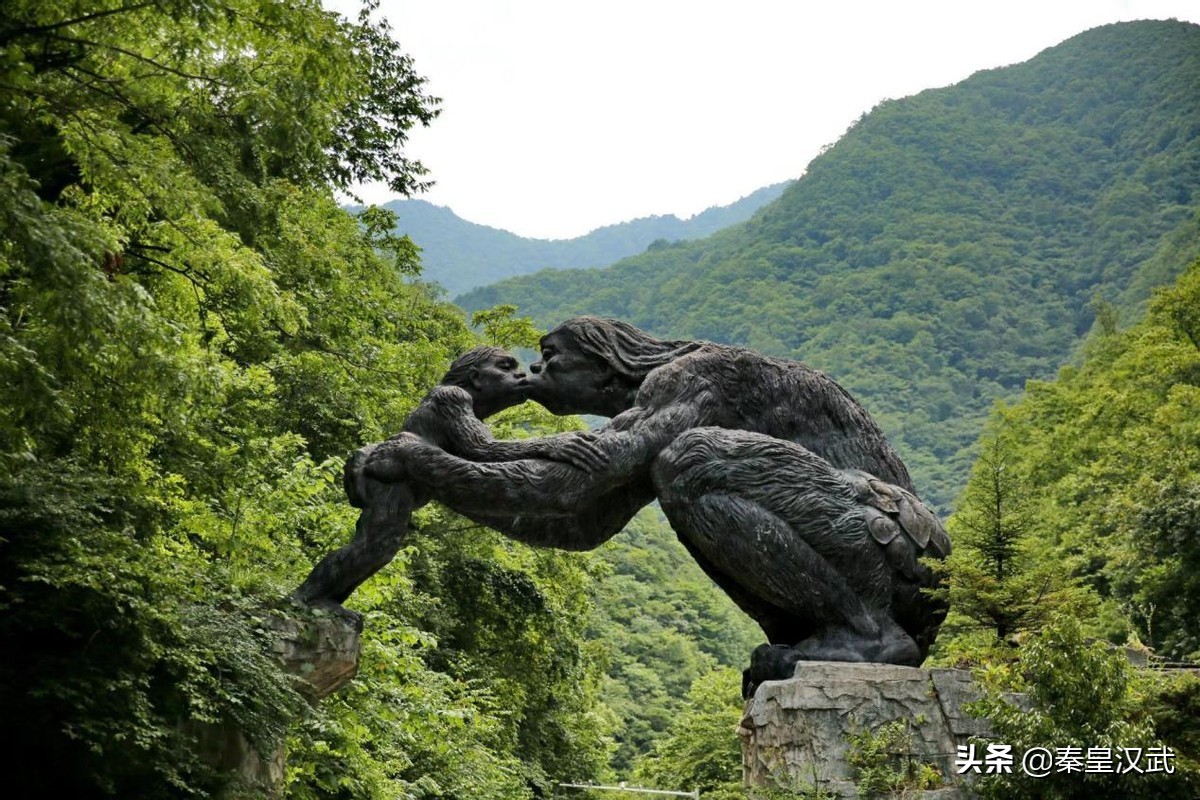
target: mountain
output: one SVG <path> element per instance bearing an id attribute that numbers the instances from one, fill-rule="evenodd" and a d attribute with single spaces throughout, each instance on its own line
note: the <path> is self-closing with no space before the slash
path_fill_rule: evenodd
<path id="1" fill-rule="evenodd" d="M 686 220 L 670 215 L 646 217 L 599 228 L 583 236 L 570 239 L 546 240 L 522 237 L 507 231 L 466 221 L 447 208 L 416 199 L 390 201 L 384 207 L 396 213 L 398 220 L 397 231 L 407 235 L 421 247 L 424 278 L 442 284 L 452 296 L 507 277 L 525 274 L 548 267 L 569 268 L 606 266 L 622 258 L 641 252 L 654 242 L 698 239 L 747 219 L 760 207 L 780 196 L 788 184 L 784 182 L 759 189 L 729 205 L 710 208 Z"/>
<path id="2" fill-rule="evenodd" d="M 982 420 L 996 398 L 1014 398 L 1030 378 L 1049 378 L 1071 355 L 1098 315 L 1105 325 L 1139 310 L 1152 287 L 1172 280 L 1200 249 L 1200 26 L 1170 20 L 1108 25 L 1082 33 L 1022 64 L 978 73 L 956 85 L 884 102 L 860 119 L 776 200 L 747 221 L 702 240 L 661 246 L 604 269 L 541 272 L 472 291 L 457 301 L 469 310 L 512 302 L 543 326 L 583 313 L 620 317 L 662 336 L 698 338 L 752 347 L 771 354 L 800 359 L 834 376 L 866 404 L 904 456 L 923 495 L 945 511 L 965 480 Z"/>

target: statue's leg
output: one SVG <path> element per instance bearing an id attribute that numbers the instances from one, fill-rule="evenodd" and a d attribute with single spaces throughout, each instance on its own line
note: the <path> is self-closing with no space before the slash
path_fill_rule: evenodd
<path id="1" fill-rule="evenodd" d="M 680 436 L 654 463 L 653 477 L 663 508 L 673 527 L 709 574 L 745 610 L 761 624 L 772 644 L 787 649 L 786 658 L 773 651 L 762 659 L 786 671 L 798 660 L 877 661 L 892 663 L 920 663 L 920 653 L 914 641 L 892 619 L 889 607 L 894 577 L 881 548 L 871 539 L 859 500 L 843 474 L 800 445 L 753 433 L 702 427 Z"/>
<path id="2" fill-rule="evenodd" d="M 402 544 L 414 503 L 413 491 L 406 483 L 384 483 L 367 479 L 358 483 L 357 496 L 362 508 L 353 538 L 349 543 L 325 556 L 292 595 L 311 606 L 330 602 L 340 604 L 362 583 L 392 560 Z"/>

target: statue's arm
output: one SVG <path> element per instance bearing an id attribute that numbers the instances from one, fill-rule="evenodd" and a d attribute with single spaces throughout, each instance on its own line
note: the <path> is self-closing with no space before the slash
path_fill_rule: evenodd
<path id="1" fill-rule="evenodd" d="M 418 434 L 452 454 L 475 462 L 504 462 L 528 459 L 543 459 L 568 463 L 588 471 L 598 468 L 600 464 L 591 443 L 592 436 L 588 431 L 522 440 L 496 440 L 489 427 L 475 416 L 470 395 L 464 389 L 453 386 L 439 386 L 432 391 L 410 417 L 405 427 L 406 431 Z"/>
<path id="2" fill-rule="evenodd" d="M 422 486 L 434 498 L 466 516 L 508 519 L 547 517 L 581 519 L 585 513 L 594 515 L 602 511 L 602 499 L 623 487 L 648 484 L 649 467 L 657 454 L 682 432 L 704 422 L 705 412 L 703 400 L 693 395 L 692 402 L 668 404 L 655 409 L 635 408 L 615 418 L 610 425 L 595 434 L 592 442 L 600 467 L 588 472 L 561 462 L 531 459 L 503 462 L 476 462 L 450 454 L 415 436 L 401 436 L 377 446 L 364 464 L 367 476 L 389 482 L 409 480 Z"/>
<path id="3" fill-rule="evenodd" d="M 503 440 L 493 439 L 487 427 L 480 423 L 471 427 L 482 430 L 483 435 L 461 440 L 455 444 L 453 452 L 469 460 L 480 462 L 503 462 L 538 459 L 565 463 L 588 472 L 600 469 L 603 465 L 602 459 L 593 446 L 595 436 L 588 431 L 572 432 L 522 440 Z"/>
<path id="4" fill-rule="evenodd" d="M 418 437 L 402 435 L 380 445 L 369 454 L 364 469 L 367 477 L 385 482 L 409 481 L 422 487 L 435 499 L 463 514 L 489 514 L 497 516 L 518 516 L 522 515 L 555 516 L 566 515 L 616 486 L 611 480 L 599 480 L 583 471 L 560 462 L 532 459 L 503 462 L 475 462 L 449 453 Z"/>

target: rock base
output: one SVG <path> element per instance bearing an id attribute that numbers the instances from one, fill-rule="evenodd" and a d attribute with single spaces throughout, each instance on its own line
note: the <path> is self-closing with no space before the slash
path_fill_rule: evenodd
<path id="1" fill-rule="evenodd" d="M 339 613 L 301 618 L 287 617 L 270 617 L 270 627 L 279 635 L 274 647 L 274 655 L 285 671 L 301 678 L 303 690 L 315 700 L 323 699 L 351 681 L 357 672 L 361 645 L 362 618 L 356 614 L 343 610 Z"/>
<path id="2" fill-rule="evenodd" d="M 954 762 L 958 745 L 967 744 L 971 735 L 987 735 L 987 722 L 967 716 L 963 704 L 979 698 L 969 672 L 949 669 L 924 669 L 891 665 L 801 661 L 792 679 L 764 682 L 747 703 L 739 732 L 743 741 L 743 772 L 746 785 L 798 790 L 820 790 L 838 797 L 858 797 L 854 772 L 848 762 L 851 735 L 866 730 L 874 731 L 897 720 L 904 721 L 909 730 L 910 753 L 893 755 L 898 759 L 914 759 L 934 766 L 943 777 L 944 788 L 908 793 L 904 796 L 951 800 L 970 796 L 955 780 Z"/>
<path id="3" fill-rule="evenodd" d="M 324 610 L 298 609 L 296 615 L 284 616 L 273 614 L 267 618 L 266 625 L 277 634 L 272 652 L 284 671 L 300 678 L 299 689 L 314 703 L 347 684 L 357 673 L 362 625 L 361 617 L 345 610 L 333 613 Z M 252 791 L 256 796 L 279 797 L 282 793 L 286 753 L 281 743 L 271 754 L 260 753 L 233 723 L 219 724 L 193 722 L 185 723 L 185 728 L 196 737 L 197 745 L 206 761 L 233 778 L 232 788 L 223 795 L 231 800 Z"/>

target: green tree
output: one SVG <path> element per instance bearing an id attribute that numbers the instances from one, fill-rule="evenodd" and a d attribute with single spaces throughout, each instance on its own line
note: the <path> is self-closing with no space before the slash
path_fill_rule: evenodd
<path id="1" fill-rule="evenodd" d="M 741 677 L 738 671 L 727 668 L 713 671 L 696 679 L 687 693 L 685 709 L 672 722 L 667 734 L 656 743 L 652 751 L 636 763 L 634 777 L 641 785 L 656 788 L 688 791 L 699 789 L 702 796 L 730 800 L 747 797 L 741 783 L 741 747 L 736 731 L 742 712 L 742 703 L 740 695 Z"/>
<path id="2" fill-rule="evenodd" d="M 1035 747 L 1056 748 L 1072 747 L 1084 755 L 1091 748 L 1102 748 L 1118 754 L 1122 748 L 1138 748 L 1138 757 L 1153 747 L 1168 746 L 1157 737 L 1153 718 L 1147 713 L 1151 684 L 1137 677 L 1124 655 L 1099 642 L 1087 641 L 1077 620 L 1061 615 L 1022 647 L 1019 662 L 1010 674 L 1014 682 L 996 684 L 998 688 L 1022 691 L 1028 696 L 1028 708 L 995 689 L 973 711 L 991 721 L 995 741 L 1011 745 L 1016 755 Z M 1000 798 L 1148 798 L 1193 796 L 1200 785 L 1200 771 L 1186 759 L 1176 759 L 1174 774 L 1110 774 L 1058 771 L 1036 779 L 1015 768 L 1011 774 L 984 776 L 977 787 L 982 796 Z"/>
<path id="3" fill-rule="evenodd" d="M 1013 645 L 1018 634 L 1041 628 L 1048 618 L 1065 606 L 1081 604 L 1085 594 L 1073 584 L 1064 566 L 1044 557 L 1039 540 L 1042 529 L 1029 480 L 1018 457 L 1016 447 L 1004 422 L 1004 409 L 999 409 L 982 441 L 967 487 L 958 500 L 958 511 L 947 521 L 955 551 L 944 561 L 930 564 L 944 580 L 944 586 L 931 593 L 952 608 L 938 646 L 955 658 L 977 639 L 971 631 L 986 631 L 984 647 Z"/>
<path id="4" fill-rule="evenodd" d="M 618 721 L 613 734 L 617 744 L 611 762 L 618 775 L 628 777 L 636 759 L 650 751 L 686 709 L 689 689 L 703 676 L 718 668 L 741 670 L 754 646 L 763 641 L 762 632 L 702 571 L 659 512 L 648 509 L 638 514 L 625 530 L 596 551 L 599 578 L 593 590 L 595 607 L 588 635 L 593 642 L 604 647 L 606 666 L 601 697 Z"/>
<path id="5" fill-rule="evenodd" d="M 1130 328 L 1090 339 L 1079 366 L 1063 368 L 1055 382 L 1029 382 L 1025 397 L 1003 413 L 1010 469 L 1023 478 L 1022 494 L 1038 525 L 1030 552 L 1036 563 L 1060 566 L 1102 599 L 1099 607 L 1089 615 L 1090 633 L 1119 643 L 1135 630 L 1137 637 L 1169 658 L 1181 659 L 1196 651 L 1200 638 L 1194 602 L 1196 473 L 1200 466 L 1200 428 L 1196 423 L 1200 395 L 1195 386 L 1200 372 L 1200 352 L 1188 334 L 1188 311 L 1200 305 L 1200 268 L 1193 264 L 1172 287 L 1161 289 L 1152 298 L 1145 317 Z"/>
<path id="6" fill-rule="evenodd" d="M 1 750 L 12 792 L 24 796 L 173 796 L 245 793 L 200 758 L 196 725 L 233 723 L 265 752 L 289 734 L 288 794 L 297 797 L 528 798 L 559 759 L 599 769 L 607 753 L 592 694 L 559 708 L 555 692 L 595 671 L 593 654 L 579 643 L 587 576 L 556 555 L 514 557 L 483 582 L 496 611 L 478 616 L 489 632 L 523 599 L 542 597 L 547 608 L 519 629 L 522 652 L 546 663 L 517 688 L 512 664 L 488 665 L 496 640 L 438 643 L 422 610 L 432 601 L 406 572 L 415 556 L 408 552 L 356 594 L 354 604 L 367 618 L 362 669 L 353 686 L 287 726 L 306 707 L 270 660 L 261 615 L 354 527 L 339 481 L 342 454 L 393 432 L 456 354 L 475 343 L 460 311 L 406 278 L 419 269 L 414 245 L 390 234 L 392 220 L 368 209 L 359 222 L 338 208 L 332 191 L 380 178 L 402 193 L 421 186 L 423 170 L 403 154 L 407 131 L 432 119 L 437 107 L 383 22 L 349 21 L 309 0 L 17 2 L 0 21 L 0 598 L 0 650 L 21 656 L 0 663 L 0 709 L 25 723 Z M 430 510 L 430 533 L 463 524 Z M 527 731 L 563 730 L 533 747 Z M 27 769 L 49 757 L 54 770 Z"/>
<path id="7" fill-rule="evenodd" d="M 504 347 L 514 347 L 537 348 L 541 334 L 528 317 L 515 317 L 517 309 L 516 305 L 500 305 L 491 309 L 474 312 L 471 316 L 471 325 L 482 328 L 485 339 L 492 345 Z"/>

